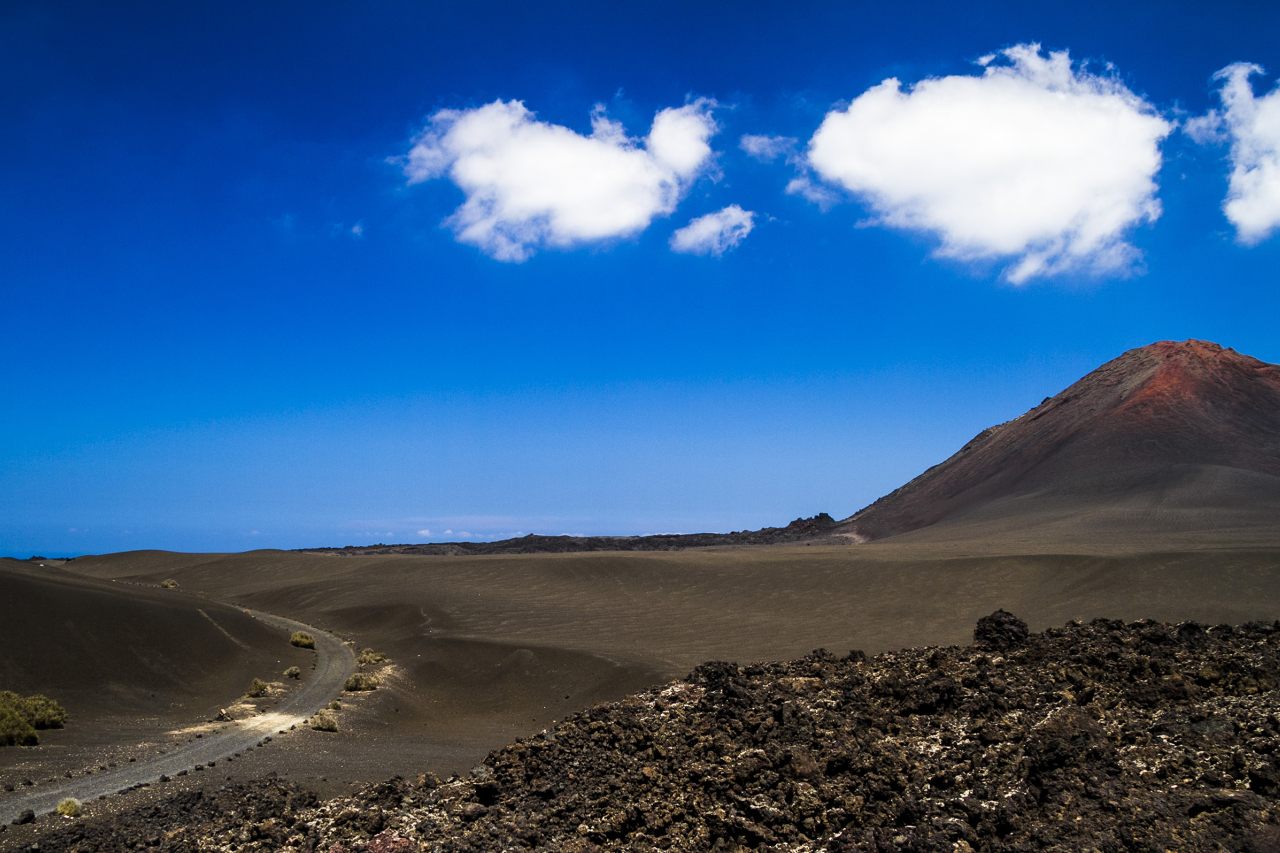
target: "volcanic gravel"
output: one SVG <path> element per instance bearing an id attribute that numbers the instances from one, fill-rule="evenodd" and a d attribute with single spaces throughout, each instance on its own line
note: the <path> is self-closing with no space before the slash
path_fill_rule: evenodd
<path id="1" fill-rule="evenodd" d="M 424 850 L 914 850 L 1280 850 L 1280 623 L 1212 626 L 1100 620 L 1032 634 L 1012 615 L 1000 612 L 979 622 L 972 646 L 914 649 L 867 658 L 857 651 L 841 657 L 819 650 L 800 660 L 765 665 L 703 664 L 679 682 L 575 715 L 554 728 L 496 751 L 465 778 L 394 780 L 323 803 L 279 779 L 188 795 L 119 816 L 71 823 L 43 836 L 41 850 L 279 850 L 384 853 Z"/>

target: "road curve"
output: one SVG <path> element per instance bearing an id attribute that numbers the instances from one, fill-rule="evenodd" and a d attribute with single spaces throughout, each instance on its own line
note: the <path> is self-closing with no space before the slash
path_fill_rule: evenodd
<path id="1" fill-rule="evenodd" d="M 340 693 L 347 677 L 355 670 L 355 659 L 351 648 L 336 636 L 287 618 L 242 608 L 248 614 L 288 635 L 294 631 L 305 631 L 315 639 L 316 666 L 297 691 L 288 696 L 275 708 L 251 718 L 227 723 L 224 728 L 170 749 L 166 752 L 93 775 L 25 788 L 0 796 L 0 823 L 9 824 L 28 809 L 38 816 L 51 812 L 61 800 L 71 797 L 86 803 L 101 796 L 122 792 L 140 784 L 157 782 L 162 775 L 172 776 L 225 758 L 255 746 L 263 739 L 302 722 Z"/>

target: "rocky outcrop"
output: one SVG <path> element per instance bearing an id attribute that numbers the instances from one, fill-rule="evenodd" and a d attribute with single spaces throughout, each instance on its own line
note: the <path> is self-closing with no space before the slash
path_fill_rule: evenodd
<path id="1" fill-rule="evenodd" d="M 316 850 L 338 853 L 426 850 L 952 850 L 1274 850 L 1280 838 L 1280 623 L 1212 627 L 1101 620 L 1030 634 L 1012 615 L 998 613 L 980 623 L 974 646 L 914 649 L 871 657 L 818 651 L 793 662 L 748 666 L 715 661 L 698 667 L 684 680 L 573 716 L 554 728 L 493 753 L 465 779 L 392 780 L 355 796 L 313 804 L 285 786 L 240 788 L 77 827 L 49 836 L 52 849 L 119 849 L 141 840 L 163 849 Z"/>

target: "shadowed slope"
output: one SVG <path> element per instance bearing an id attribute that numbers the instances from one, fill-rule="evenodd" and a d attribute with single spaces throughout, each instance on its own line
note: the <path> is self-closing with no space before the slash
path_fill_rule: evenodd
<path id="1" fill-rule="evenodd" d="M 1247 528 L 1280 521 L 1280 368 L 1209 342 L 1160 342 L 1125 353 L 1018 418 L 983 431 L 955 455 L 840 523 L 839 531 L 867 539 L 879 539 L 941 523 L 1043 525 L 1067 521 L 1080 533 L 1093 529 L 1120 532 L 1127 525 L 1169 530 Z"/>
<path id="2" fill-rule="evenodd" d="M 10 652 L 0 656 L 0 685 L 9 690 L 50 694 L 66 706 L 73 720 L 62 740 L 85 738 L 105 717 L 147 718 L 167 724 L 204 718 L 243 692 L 251 676 L 275 673 L 287 662 L 307 663 L 310 658 L 287 645 L 287 634 L 271 628 L 234 607 L 201 600 L 179 591 L 90 579 L 52 566 L 41 567 L 7 560 L 0 561 L 0 644 Z"/>

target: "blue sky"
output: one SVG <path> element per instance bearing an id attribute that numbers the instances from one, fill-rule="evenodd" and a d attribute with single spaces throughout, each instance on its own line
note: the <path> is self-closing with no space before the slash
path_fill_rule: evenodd
<path id="1" fill-rule="evenodd" d="M 0 554 L 86 553 L 132 548 L 237 549 L 553 533 L 633 533 L 753 528 L 823 511 L 843 517 L 951 453 L 982 428 L 1016 415 L 1121 351 L 1159 339 L 1205 338 L 1280 362 L 1280 239 L 1269 230 L 1265 200 L 1231 220 L 1223 210 L 1233 166 L 1266 165 L 1269 126 L 1221 102 L 1219 70 L 1246 61 L 1268 69 L 1246 80 L 1262 106 L 1280 68 L 1280 9 L 1258 4 L 1118 4 L 1058 4 L 711 4 L 372 4 L 6 4 L 1 12 L 0 289 L 7 333 L 0 340 Z M 1067 98 L 1106 98 L 1131 120 L 1132 159 L 1099 176 L 1073 223 L 1124 220 L 1095 244 L 1076 230 L 1030 249 L 996 253 L 1027 218 L 992 208 L 990 177 L 924 199 L 903 189 L 942 137 L 981 155 L 990 145 L 985 83 L 951 126 L 920 96 L 932 79 L 938 99 L 969 97 L 947 80 L 1003 73 L 1036 104 L 1032 73 L 1000 51 L 1033 43 L 1070 54 Z M 486 105 L 519 101 L 530 114 L 517 126 L 587 139 L 596 106 L 627 135 L 616 147 L 657 194 L 637 201 L 635 228 L 599 238 L 582 236 L 621 208 L 552 207 L 584 216 L 567 225 L 494 214 L 492 193 L 574 191 L 574 180 L 514 189 L 458 179 L 475 154 L 447 133 Z M 733 206 L 752 215 L 749 233 L 718 255 L 673 252 L 672 235 L 695 219 Z M 643 139 L 660 111 L 685 109 L 711 151 L 688 169 Z M 454 213 L 471 195 L 483 202 L 480 224 L 520 244 L 524 261 L 497 259 L 492 236 L 467 240 Z M 744 134 L 797 140 L 769 163 L 741 147 Z M 860 142 L 926 130 L 919 153 L 897 142 L 853 159 Z M 1044 249 L 1050 270 L 1015 281 L 1018 262 Z M 416 142 L 435 165 L 412 183 L 405 171 Z M 801 176 L 831 198 L 823 205 L 785 188 Z M 892 129 L 856 112 L 883 94 Z M 1077 187 L 1069 155 L 1048 186 Z M 1037 151 L 1018 145 L 1019 168 L 1040 168 Z M 877 86 L 897 78 L 901 98 Z"/>

